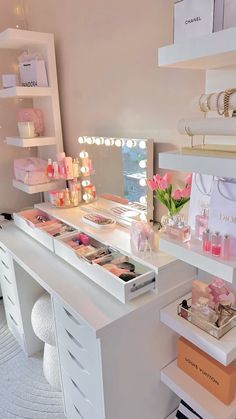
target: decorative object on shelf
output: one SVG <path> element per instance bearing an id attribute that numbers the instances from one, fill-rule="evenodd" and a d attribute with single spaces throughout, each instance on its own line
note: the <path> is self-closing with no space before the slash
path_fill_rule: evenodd
<path id="1" fill-rule="evenodd" d="M 176 217 L 176 218 L 172 225 L 170 222 L 165 225 L 165 233 L 172 238 L 179 241 L 184 243 L 190 241 L 191 237 L 191 230 L 190 226 L 185 223 L 182 219 L 178 220 L 179 217 Z"/>
<path id="2" fill-rule="evenodd" d="M 133 221 L 131 225 L 130 235 L 131 245 L 132 249 L 136 252 L 144 252 L 151 251 L 155 249 L 155 237 L 153 228 L 147 223 L 146 222 L 138 221 Z"/>
<path id="3" fill-rule="evenodd" d="M 209 112 L 217 112 L 219 116 L 224 116 L 226 112 L 231 110 L 233 112 L 236 108 L 236 93 L 235 88 L 230 88 L 232 89 L 227 89 L 223 91 L 217 92 L 213 92 L 208 94 L 204 93 L 197 97 L 192 100 L 192 108 L 195 110 L 199 110 L 205 114 Z"/>
<path id="4" fill-rule="evenodd" d="M 10 88 L 18 85 L 19 84 L 18 77 L 16 74 L 3 74 L 2 77 L 2 87 L 5 88 Z"/>
<path id="5" fill-rule="evenodd" d="M 18 129 L 20 138 L 28 139 L 33 138 L 37 137 L 36 136 L 34 123 L 32 122 L 18 122 L 17 125 L 18 125 Z"/>
<path id="6" fill-rule="evenodd" d="M 202 240 L 203 234 L 206 229 L 207 229 L 208 225 L 208 208 L 203 208 L 200 214 L 196 215 L 195 220 L 195 237 L 199 239 L 200 240 Z"/>
<path id="7" fill-rule="evenodd" d="M 41 54 L 37 52 L 29 54 L 25 52 L 18 57 L 19 65 L 20 79 L 22 86 L 33 87 L 47 87 L 48 83 L 46 69 L 45 62 L 42 58 Z"/>
<path id="8" fill-rule="evenodd" d="M 82 200 L 78 198 L 81 198 L 81 192 L 79 195 L 79 190 L 71 189 L 65 188 L 67 189 L 59 190 L 49 191 L 49 200 L 52 205 L 58 208 L 70 208 L 77 207 L 81 201 Z"/>
<path id="9" fill-rule="evenodd" d="M 33 158 L 18 159 L 14 160 L 14 172 L 16 180 L 20 181 L 28 185 L 35 185 L 42 184 L 50 182 L 50 180 L 47 175 L 47 162 L 39 158 L 31 157 Z"/>
<path id="10" fill-rule="evenodd" d="M 191 193 L 189 210 L 188 219 L 188 223 L 194 231 L 196 227 L 196 220 L 198 216 L 202 214 L 205 209 L 209 213 L 209 208 L 211 196 L 213 185 L 213 176 L 204 174 L 194 173 L 192 179 Z M 195 230 L 195 234 L 197 233 Z"/>
<path id="11" fill-rule="evenodd" d="M 44 126 L 43 113 L 41 109 L 33 108 L 22 108 L 17 110 L 17 121 L 20 122 L 33 122 L 34 124 L 35 131 L 36 135 L 41 136 L 43 135 L 44 131 Z"/>
<path id="12" fill-rule="evenodd" d="M 196 381 L 217 398 L 226 405 L 230 405 L 235 398 L 236 382 L 236 368 L 233 363 L 227 366 L 224 366 L 204 352 L 182 337 L 178 341 L 178 346 L 177 366 L 193 379 Z"/>

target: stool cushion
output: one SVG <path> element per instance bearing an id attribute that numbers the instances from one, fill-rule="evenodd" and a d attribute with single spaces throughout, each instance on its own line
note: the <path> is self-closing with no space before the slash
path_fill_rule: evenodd
<path id="1" fill-rule="evenodd" d="M 44 342 L 50 345 L 55 346 L 54 318 L 53 320 L 52 306 L 51 299 L 49 294 L 45 292 L 36 302 L 32 310 L 31 317 L 32 326 L 35 333 L 38 338 Z"/>

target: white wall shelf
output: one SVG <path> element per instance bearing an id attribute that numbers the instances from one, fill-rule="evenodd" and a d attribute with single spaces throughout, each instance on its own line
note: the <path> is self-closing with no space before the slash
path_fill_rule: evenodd
<path id="1" fill-rule="evenodd" d="M 14 179 L 13 182 L 13 186 L 18 189 L 26 193 L 31 194 L 46 192 L 51 191 L 49 190 L 57 189 L 64 186 L 64 185 L 63 181 L 53 181 L 45 184 L 33 185 L 28 185 Z"/>
<path id="2" fill-rule="evenodd" d="M 185 299 L 191 298 L 191 294 L 189 294 L 172 303 L 160 311 L 160 317 L 161 321 L 169 327 L 180 335 L 184 337 L 202 350 L 206 352 L 215 359 L 221 363 L 226 366 L 228 365 L 236 359 L 236 327 L 234 328 L 219 340 L 218 340 L 188 321 L 177 314 L 177 306 Z"/>
<path id="3" fill-rule="evenodd" d="M 46 45 L 50 40 L 53 41 L 53 35 L 44 33 L 36 32 L 31 31 L 9 28 L 4 31 L 0 33 L 0 48 L 5 49 L 26 49 L 30 47 L 37 47 L 41 45 Z"/>
<path id="4" fill-rule="evenodd" d="M 28 139 L 28 138 L 11 137 L 7 137 L 6 139 L 6 143 L 9 145 L 14 146 L 25 148 L 34 147 L 39 147 L 52 145 L 56 145 L 56 138 L 54 137 L 37 137 Z"/>
<path id="5" fill-rule="evenodd" d="M 14 87 L 2 89 L 0 91 L 0 98 L 4 99 L 5 98 L 31 98 L 44 97 L 48 97 L 52 96 L 52 89 L 49 87 L 32 87 L 16 86 Z"/>
<path id="6" fill-rule="evenodd" d="M 232 405 L 227 406 L 220 401 L 181 370 L 177 366 L 176 360 L 162 370 L 161 375 L 161 381 L 166 384 L 169 388 L 194 409 L 197 413 L 205 419 L 235 419 L 236 409 L 236 399 L 230 404 Z"/>
<path id="7" fill-rule="evenodd" d="M 160 250 L 169 254 L 204 271 L 221 278 L 226 281 L 230 283 L 235 283 L 236 279 L 236 258 L 231 259 L 233 260 L 226 261 L 220 258 L 215 257 L 202 251 L 202 242 L 193 238 L 190 242 L 184 243 L 174 240 L 170 239 L 167 235 L 163 234 L 160 240 Z"/>
<path id="8" fill-rule="evenodd" d="M 158 63 L 160 67 L 169 67 L 187 69 L 200 69 L 204 70 L 236 66 L 236 46 L 235 42 L 236 32 L 236 27 L 228 29 L 197 38 L 188 39 L 186 41 L 159 48 L 158 53 Z"/>
<path id="9" fill-rule="evenodd" d="M 236 162 L 235 156 L 231 156 L 217 153 L 217 155 L 213 153 L 196 152 L 196 154 L 183 152 L 178 150 L 174 151 L 166 152 L 159 154 L 159 167 L 162 169 L 174 170 L 178 171 L 193 172 L 218 176 L 235 178 L 236 174 L 235 166 Z"/>

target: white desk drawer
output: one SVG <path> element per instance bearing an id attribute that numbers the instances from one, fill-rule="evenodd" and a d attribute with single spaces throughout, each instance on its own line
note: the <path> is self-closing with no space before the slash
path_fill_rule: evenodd
<path id="1" fill-rule="evenodd" d="M 17 320 L 16 320 L 14 315 L 10 310 L 6 309 L 6 314 L 7 322 L 9 329 L 18 342 L 25 351 L 25 343 L 24 336 L 22 328 Z"/>
<path id="2" fill-rule="evenodd" d="M 90 263 L 83 258 L 79 257 L 75 250 L 66 243 L 68 240 L 73 239 L 76 235 L 75 233 L 66 236 L 68 237 L 54 239 L 55 253 L 88 277 L 90 279 L 122 302 L 125 303 L 134 298 L 146 292 L 155 288 L 156 284 L 156 277 L 154 272 L 150 270 L 150 268 L 133 260 L 134 259 L 129 258 L 130 262 L 135 265 L 137 271 L 140 275 L 133 279 L 126 282 L 99 265 Z M 104 244 L 95 241 L 95 247 L 97 243 L 99 247 L 104 247 Z M 117 256 L 117 257 L 122 256 L 121 254 L 111 249 Z M 92 245 L 94 241 L 91 237 Z"/>
<path id="3" fill-rule="evenodd" d="M 12 267 L 13 263 L 12 257 L 11 255 L 5 247 L 0 243 L 0 260 L 2 260 L 8 267 Z"/>
<path id="4" fill-rule="evenodd" d="M 8 276 L 10 276 L 14 275 L 14 271 L 13 262 L 11 259 L 7 260 L 1 258 L 0 261 L 0 271 L 4 274 Z"/>

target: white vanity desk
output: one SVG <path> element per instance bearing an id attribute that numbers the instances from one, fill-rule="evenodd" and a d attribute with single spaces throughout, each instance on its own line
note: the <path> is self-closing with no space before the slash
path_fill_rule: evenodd
<path id="1" fill-rule="evenodd" d="M 52 297 L 55 319 L 66 417 L 74 419 L 164 419 L 177 407 L 178 399 L 167 387 L 160 382 L 160 370 L 174 359 L 176 354 L 176 335 L 159 321 L 159 309 L 188 292 L 191 287 L 191 281 L 195 274 L 195 269 L 164 254 L 151 257 L 148 262 L 153 269 L 161 272 L 158 290 L 148 292 L 125 305 L 97 286 L 86 277 L 19 229 L 14 224 L 10 224 L 0 232 L 1 282 L 9 327 L 29 356 L 41 348 L 41 344 L 33 333 L 30 321 L 30 315 L 33 304 L 45 289 Z M 62 220 L 91 234 L 94 230 L 79 221 L 80 210 L 52 210 L 44 203 L 37 207 Z M 96 232 L 96 236 L 102 234 L 104 240 L 130 255 L 129 235 L 125 228 L 118 227 L 107 233 Z"/>

